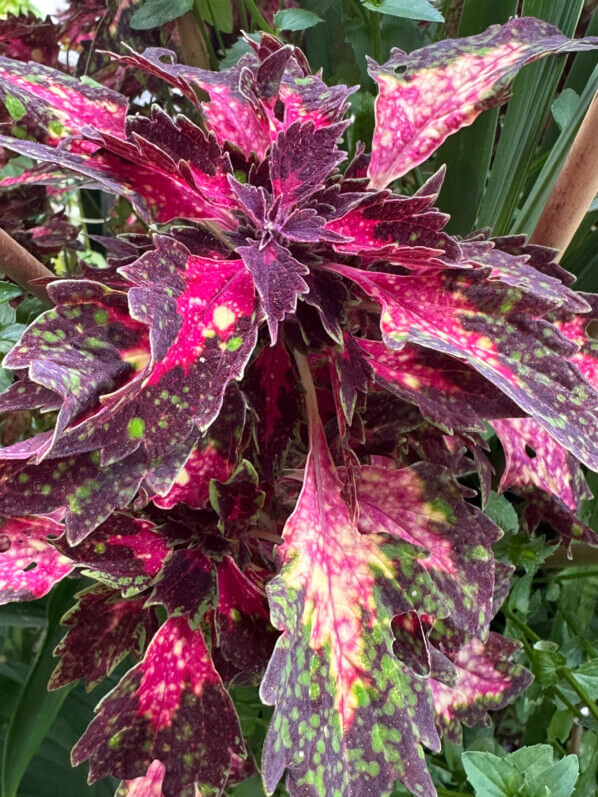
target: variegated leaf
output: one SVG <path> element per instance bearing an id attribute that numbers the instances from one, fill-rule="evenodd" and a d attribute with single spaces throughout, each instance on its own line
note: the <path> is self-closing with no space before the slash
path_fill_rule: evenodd
<path id="1" fill-rule="evenodd" d="M 401 350 L 407 341 L 463 359 L 535 419 L 555 439 L 590 467 L 598 468 L 598 427 L 594 413 L 598 397 L 590 385 L 583 382 L 577 369 L 567 361 L 577 350 L 553 325 L 541 318 L 549 309 L 538 300 L 526 298 L 518 289 L 499 286 L 478 273 L 453 271 L 438 274 L 405 276 L 373 271 L 366 272 L 347 266 L 329 264 L 330 268 L 352 280 L 382 306 L 380 325 L 384 342 L 391 349 Z"/>
<path id="2" fill-rule="evenodd" d="M 536 18 L 514 18 L 504 25 L 494 25 L 481 34 L 462 39 L 446 39 L 410 53 L 394 49 L 389 60 L 381 66 L 370 60 L 369 72 L 380 88 L 375 107 L 376 124 L 372 146 L 372 158 L 368 173 L 373 187 L 382 188 L 428 158 L 448 137 L 462 127 L 472 124 L 481 111 L 503 102 L 508 98 L 509 85 L 519 70 L 527 64 L 549 54 L 592 49 L 598 46 L 598 39 L 571 40 L 561 34 L 555 27 Z"/>
<path id="3" fill-rule="evenodd" d="M 50 518 L 32 517 L 16 517 L 5 519 L 0 529 L 0 604 L 16 601 L 28 601 L 43 597 L 60 581 L 73 570 L 74 565 L 70 558 L 60 553 L 48 538 L 58 538 L 63 532 L 63 527 Z"/>
<path id="4" fill-rule="evenodd" d="M 97 714 L 73 750 L 72 757 L 75 766 L 90 758 L 90 782 L 110 774 L 125 780 L 145 777 L 149 766 L 156 758 L 163 763 L 165 771 L 162 787 L 163 797 L 195 797 L 195 784 L 218 790 L 226 784 L 233 754 L 244 756 L 244 749 L 235 709 L 214 667 L 200 630 L 192 630 L 186 618 L 182 616 L 167 620 L 151 641 L 143 660 L 127 673 L 115 688 L 99 704 Z"/>
<path id="5" fill-rule="evenodd" d="M 78 679 L 83 679 L 88 690 L 92 689 L 106 677 L 131 651 L 140 656 L 147 640 L 152 637 L 157 628 L 157 622 L 152 611 L 144 608 L 144 599 L 125 600 L 116 592 L 102 585 L 96 585 L 78 594 L 76 603 L 62 619 L 61 623 L 69 628 L 53 654 L 60 659 L 50 679 L 49 689 L 58 689 Z"/>
<path id="6" fill-rule="evenodd" d="M 393 653 L 392 616 L 411 607 L 411 592 L 435 606 L 426 571 L 416 566 L 418 555 L 411 545 L 385 546 L 384 535 L 359 533 L 342 498 L 342 485 L 335 472 L 319 420 L 311 420 L 311 448 L 301 495 L 284 531 L 284 541 L 278 552 L 283 571 L 268 587 L 273 625 L 282 632 L 260 688 L 263 701 L 277 705 L 264 747 L 263 778 L 270 793 L 287 769 L 287 785 L 292 795 L 308 792 L 323 797 L 333 793 L 388 794 L 397 776 L 409 788 L 430 797 L 436 793 L 423 761 L 421 743 L 436 749 L 438 741 L 430 716 L 429 696 L 424 685 Z M 404 592 L 394 578 L 403 579 Z"/>
<path id="7" fill-rule="evenodd" d="M 457 631 L 448 623 L 440 623 L 435 626 L 430 635 L 430 642 L 442 656 L 447 658 L 455 671 L 448 684 L 443 682 L 443 673 L 439 672 L 441 680 L 435 680 L 434 673 L 430 682 L 433 694 L 435 711 L 440 732 L 453 740 L 459 740 L 461 736 L 461 721 L 469 727 L 490 725 L 490 718 L 487 712 L 502 709 L 528 687 L 533 679 L 532 674 L 519 664 L 512 661 L 512 656 L 521 648 L 519 643 L 492 632 L 486 641 Z"/>

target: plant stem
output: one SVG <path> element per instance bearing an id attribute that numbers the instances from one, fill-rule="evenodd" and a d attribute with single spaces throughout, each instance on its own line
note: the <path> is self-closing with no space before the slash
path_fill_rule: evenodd
<path id="1" fill-rule="evenodd" d="M 471 792 L 465 792 L 457 791 L 450 789 L 445 789 L 437 786 L 437 793 L 439 797 L 472 797 Z"/>
<path id="2" fill-rule="evenodd" d="M 578 707 L 573 704 L 559 688 L 555 686 L 553 689 L 554 694 L 576 717 L 583 722 L 584 718 Z"/>
<path id="3" fill-rule="evenodd" d="M 376 61 L 380 63 L 382 56 L 380 22 L 380 17 L 377 12 L 369 12 L 369 26 L 372 33 L 373 54 Z"/>
<path id="4" fill-rule="evenodd" d="M 590 106 L 536 227 L 530 241 L 535 243 L 556 248 L 561 256 L 567 248 L 593 200 L 598 192 L 598 93 Z"/>
<path id="5" fill-rule="evenodd" d="M 560 672 L 561 677 L 567 682 L 580 698 L 580 700 L 584 703 L 592 717 L 598 722 L 598 707 L 594 701 L 591 698 L 586 689 L 579 684 L 571 672 L 567 669 L 563 668 Z"/>
<path id="6" fill-rule="evenodd" d="M 540 641 L 541 637 L 534 632 L 530 627 L 517 617 L 517 616 L 510 607 L 505 605 L 502 609 L 503 615 L 507 618 L 529 639 L 534 642 Z"/>
<path id="7" fill-rule="evenodd" d="M 274 33 L 273 29 L 262 15 L 254 0 L 243 0 L 243 1 L 256 25 L 260 30 L 270 33 Z"/>
<path id="8" fill-rule="evenodd" d="M 47 294 L 46 287 L 32 284 L 33 280 L 43 277 L 49 277 L 55 280 L 55 275 L 23 247 L 4 231 L 0 228 L 0 270 L 18 284 L 32 293 L 46 304 L 52 307 L 52 302 Z"/>
<path id="9" fill-rule="evenodd" d="M 305 392 L 305 400 L 307 413 L 311 432 L 313 419 L 319 418 L 319 414 L 315 387 L 312 376 L 306 356 L 298 351 L 294 350 L 294 355 L 303 387 Z"/>
<path id="10" fill-rule="evenodd" d="M 208 9 L 212 23 L 212 25 L 215 31 L 218 42 L 218 45 L 221 52 L 223 55 L 225 53 L 225 49 L 222 38 L 220 30 L 217 25 L 215 16 L 211 0 L 207 0 Z"/>
<path id="11" fill-rule="evenodd" d="M 568 668 L 563 667 L 559 669 L 559 676 L 569 684 L 576 693 L 587 708 L 593 718 L 598 722 L 598 707 L 585 689 L 576 680 Z M 516 616 L 510 607 L 506 606 L 502 610 L 504 615 L 529 639 L 535 642 L 542 640 L 534 631 Z M 558 689 L 558 687 L 554 687 L 555 694 L 573 711 L 572 705 Z M 531 649 L 526 641 L 522 640 L 528 656 Z M 577 716 L 583 719 L 583 716 L 576 712 Z"/>

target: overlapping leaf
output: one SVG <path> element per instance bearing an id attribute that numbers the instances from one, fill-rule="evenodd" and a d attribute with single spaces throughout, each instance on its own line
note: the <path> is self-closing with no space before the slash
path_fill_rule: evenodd
<path id="1" fill-rule="evenodd" d="M 92 689 L 99 683 L 131 652 L 141 654 L 147 640 L 152 637 L 157 625 L 154 614 L 143 606 L 145 599 L 124 600 L 114 590 L 99 584 L 79 593 L 77 603 L 61 620 L 69 629 L 53 653 L 60 659 L 49 682 L 49 689 L 57 689 L 78 679 L 84 679 L 87 689 Z"/>
<path id="2" fill-rule="evenodd" d="M 234 226 L 230 209 L 233 197 L 225 177 L 232 170 L 228 159 L 223 155 L 213 137 L 206 137 L 202 130 L 183 118 L 174 124 L 164 112 L 155 111 L 151 119 L 130 118 L 125 131 L 120 134 L 95 130 L 91 125 L 84 128 L 77 139 L 57 148 L 31 141 L 0 135 L 0 145 L 19 153 L 79 176 L 111 193 L 125 197 L 146 222 L 166 223 L 176 218 L 192 220 L 217 219 L 225 228 Z M 49 178 L 44 170 L 39 175 L 34 171 L 16 179 L 6 178 L 4 185 L 21 184 L 26 177 L 28 181 L 46 182 Z"/>
<path id="3" fill-rule="evenodd" d="M 493 421 L 493 425 L 505 452 L 506 463 L 500 484 L 500 490 L 537 488 L 559 499 L 574 513 L 580 509 L 581 500 L 590 497 L 580 465 L 572 455 L 555 441 L 530 418 Z"/>
<path id="4" fill-rule="evenodd" d="M 245 401 L 236 383 L 231 383 L 225 391 L 222 407 L 216 419 L 200 439 L 187 460 L 178 470 L 174 483 L 172 474 L 167 469 L 161 475 L 166 485 L 172 485 L 164 495 L 159 494 L 152 496 L 152 502 L 157 506 L 164 509 L 170 509 L 179 503 L 183 503 L 195 509 L 202 509 L 208 504 L 210 483 L 211 479 L 225 481 L 229 478 L 238 462 L 239 452 L 239 442 L 242 438 L 246 417 Z M 158 479 L 154 478 L 151 482 L 158 488 Z"/>
<path id="5" fill-rule="evenodd" d="M 256 54 L 244 55 L 235 66 L 216 73 L 176 63 L 172 52 L 157 48 L 149 48 L 142 55 L 134 54 L 116 57 L 118 61 L 159 77 L 176 87 L 194 104 L 199 104 L 194 89 L 199 88 L 209 93 L 210 101 L 201 105 L 209 129 L 214 132 L 220 143 L 231 142 L 247 156 L 254 152 L 261 160 L 279 132 L 285 130 L 298 120 L 312 122 L 317 127 L 324 127 L 340 120 L 344 115 L 351 90 L 343 86 L 328 87 L 319 76 L 311 74 L 302 53 L 294 48 L 282 45 L 271 37 L 263 36 L 260 45 L 255 47 Z"/>
<path id="6" fill-rule="evenodd" d="M 596 543 L 596 534 L 577 518 L 583 499 L 591 498 L 592 494 L 587 485 L 581 467 L 575 457 L 554 440 L 532 419 L 522 418 L 494 421 L 493 425 L 505 453 L 506 464 L 499 486 L 501 490 L 510 490 L 528 500 L 525 516 L 530 528 L 534 529 L 542 518 L 551 524 L 561 535 L 565 541 L 572 539 L 583 540 L 592 544 Z"/>
<path id="7" fill-rule="evenodd" d="M 435 650 L 435 658 L 438 671 L 430 681 L 439 731 L 457 741 L 461 735 L 461 721 L 470 727 L 490 724 L 489 710 L 497 710 L 505 706 L 524 690 L 532 680 L 531 673 L 510 659 L 520 647 L 519 643 L 491 632 L 485 642 L 475 637 L 459 632 L 448 623 L 439 622 L 432 631 L 429 639 Z M 450 678 L 445 677 L 447 665 Z"/>
<path id="8" fill-rule="evenodd" d="M 47 594 L 53 586 L 72 571 L 73 565 L 69 558 L 61 554 L 48 538 L 61 536 L 63 529 L 60 524 L 48 518 L 32 517 L 14 517 L 5 520 L 0 528 L 0 603 L 35 600 Z"/>
<path id="9" fill-rule="evenodd" d="M 598 467 L 598 445 L 594 408 L 598 402 L 594 390 L 580 379 L 579 371 L 566 360 L 577 351 L 552 325 L 541 318 L 549 309 L 538 300 L 527 298 L 520 291 L 488 282 L 482 274 L 453 271 L 442 274 L 403 276 L 379 272 L 364 272 L 348 266 L 330 265 L 334 270 L 351 279 L 383 306 L 380 323 L 384 341 L 389 348 L 400 350 L 407 341 L 463 359 L 539 422 L 548 433 L 590 467 Z"/>
<path id="10" fill-rule="evenodd" d="M 235 709 L 213 665 L 200 630 L 192 630 L 186 618 L 182 616 L 167 620 L 151 641 L 143 660 L 127 673 L 116 687 L 99 704 L 97 715 L 73 750 L 72 758 L 75 765 L 90 758 L 90 778 L 92 782 L 111 773 L 124 780 L 146 777 L 148 766 L 157 758 L 166 767 L 162 788 L 164 797 L 194 797 L 195 785 L 222 788 L 226 782 L 233 754 L 245 755 Z"/>
<path id="11" fill-rule="evenodd" d="M 183 245 L 165 237 L 156 239 L 157 247 L 121 270 L 134 287 L 127 294 L 132 318 L 149 326 L 151 352 L 125 350 L 121 356 L 115 346 L 108 347 L 109 376 L 95 374 L 100 392 L 114 370 L 132 370 L 126 359 L 141 359 L 143 365 L 121 389 L 103 397 L 102 403 L 77 424 L 64 428 L 76 410 L 86 409 L 88 385 L 82 382 L 80 403 L 58 424 L 54 436 L 44 435 L 4 455 L 21 458 L 37 451 L 47 456 L 86 455 L 89 478 L 95 484 L 85 488 L 83 473 L 77 474 L 75 491 L 97 492 L 109 476 L 109 469 L 96 474 L 100 461 L 96 453 L 101 450 L 103 464 L 116 468 L 132 457 L 151 485 L 151 474 L 156 471 L 162 494 L 167 493 L 197 440 L 198 430 L 208 427 L 219 412 L 228 383 L 241 376 L 257 339 L 256 309 L 252 281 L 240 261 L 215 261 L 192 256 Z M 95 352 L 105 348 L 101 339 L 82 330 L 89 353 L 72 346 L 57 311 L 51 311 L 27 332 L 32 341 L 41 340 L 45 360 L 39 361 L 26 342 L 11 355 L 13 367 L 30 365 L 29 375 L 35 382 L 40 367 L 45 385 L 63 393 L 72 404 L 78 397 L 66 391 L 73 380 L 81 378 L 75 369 L 68 370 L 69 359 L 82 360 L 94 372 Z M 52 474 L 56 466 L 50 459 L 36 475 L 34 491 L 43 488 L 41 499 L 42 513 L 63 505 L 73 486 L 66 482 L 75 478 L 70 469 L 53 481 L 45 473 Z M 88 309 L 95 322 L 105 324 L 111 334 L 123 336 L 117 323 L 115 333 L 108 313 L 100 309 L 100 319 L 94 303 Z M 80 290 L 113 292 L 92 284 L 76 282 L 59 287 L 78 296 Z M 17 512 L 12 485 L 7 484 L 1 501 L 10 513 Z M 122 507 L 120 486 L 115 499 L 103 494 L 105 518 L 114 507 Z M 83 532 L 72 529 L 73 500 L 66 501 L 70 507 L 66 525 L 70 540 L 80 539 Z M 141 480 L 131 478 L 140 471 L 131 468 L 127 473 L 133 493 Z M 78 308 L 69 306 L 63 314 L 75 316 L 75 333 L 79 317 Z M 162 472 L 174 459 L 169 483 L 160 478 Z M 87 532 L 98 523 L 93 515 L 86 524 Z M 29 478 L 26 467 L 21 478 Z M 26 489 L 20 498 L 28 498 Z"/>
<path id="12" fill-rule="evenodd" d="M 0 470 L 0 513 L 16 516 L 24 513 L 37 514 L 46 514 L 60 508 L 66 508 L 65 517 L 66 537 L 73 546 L 82 540 L 108 517 L 114 509 L 124 509 L 132 501 L 147 471 L 146 457 L 139 449 L 115 463 L 101 466 L 99 452 L 57 459 L 47 460 L 40 465 L 31 465 L 21 462 L 2 463 Z M 35 453 L 35 449 L 27 455 Z"/>
<path id="13" fill-rule="evenodd" d="M 364 196 L 327 222 L 325 230 L 345 238 L 332 244 L 338 253 L 350 255 L 358 254 L 367 261 L 386 260 L 414 271 L 431 268 L 466 267 L 461 246 L 456 239 L 442 231 L 448 220 L 447 216 L 433 208 L 443 181 L 445 171 L 442 167 L 411 197 L 395 195 L 390 197 L 384 192 L 376 192 Z"/>
<path id="14" fill-rule="evenodd" d="M 373 370 L 377 384 L 401 398 L 416 405 L 426 418 L 451 430 L 455 426 L 462 429 L 484 430 L 483 419 L 495 417 L 505 417 L 516 412 L 514 404 L 464 363 L 432 350 L 406 343 L 399 351 L 389 349 L 383 342 L 356 339 L 359 346 L 369 358 L 370 366 Z"/>
<path id="15" fill-rule="evenodd" d="M 513 19 L 503 26 L 494 25 L 483 33 L 463 39 L 444 40 L 407 54 L 395 48 L 389 60 L 381 66 L 370 60 L 369 73 L 378 84 L 379 94 L 376 100 L 376 121 L 369 174 L 372 186 L 382 188 L 429 157 L 447 137 L 462 127 L 472 124 L 481 111 L 507 100 L 509 84 L 521 67 L 548 54 L 592 49 L 598 46 L 597 39 L 571 40 L 561 34 L 558 29 L 542 21 L 526 17 Z"/>
<path id="16" fill-rule="evenodd" d="M 268 587 L 274 625 L 282 632 L 261 687 L 262 700 L 277 704 L 264 752 L 264 780 L 271 791 L 287 768 L 287 783 L 293 794 L 305 787 L 318 796 L 351 789 L 355 794 L 386 794 L 397 776 L 414 792 L 433 795 L 434 790 L 419 753 L 421 743 L 433 748 L 439 743 L 429 720 L 429 695 L 408 665 L 393 654 L 392 616 L 424 609 L 439 617 L 453 612 L 470 627 L 485 629 L 489 620 L 493 581 L 489 544 L 498 530 L 462 501 L 458 488 L 431 465 L 402 471 L 363 467 L 358 485 L 359 530 L 342 498 L 342 487 L 331 462 L 320 422 L 311 418 L 311 445 L 303 487 L 295 510 L 287 522 L 279 552 L 283 571 Z M 402 540 L 393 547 L 390 535 Z"/>
<path id="17" fill-rule="evenodd" d="M 269 615 L 266 600 L 264 585 L 259 585 L 260 573 L 250 568 L 248 572 L 253 578 L 242 572 L 231 557 L 225 556 L 217 566 L 218 601 L 215 616 L 215 625 L 219 650 L 222 655 L 241 672 L 254 676 L 262 674 L 275 642 L 275 634 L 268 622 Z"/>
<path id="18" fill-rule="evenodd" d="M 187 547 L 175 551 L 165 564 L 157 579 L 148 602 L 152 604 L 159 603 L 166 607 L 170 616 L 185 614 L 195 628 L 208 608 L 215 604 L 216 588 L 216 573 L 212 563 L 202 550 L 196 547 Z"/>
<path id="19" fill-rule="evenodd" d="M 78 545 L 70 545 L 64 540 L 57 541 L 57 548 L 83 569 L 83 573 L 121 592 L 124 597 L 132 597 L 147 588 L 161 569 L 169 553 L 169 546 L 152 522 L 123 513 L 115 512 Z"/>
<path id="20" fill-rule="evenodd" d="M 83 125 L 90 124 L 99 130 L 118 136 L 124 135 L 125 119 L 129 102 L 120 94 L 103 87 L 85 84 L 62 72 L 33 62 L 27 64 L 0 56 L 0 99 L 6 104 L 12 102 L 22 110 L 19 124 L 30 124 L 39 139 L 54 146 L 67 137 L 78 133 Z"/>
<path id="21" fill-rule="evenodd" d="M 483 514 L 463 500 L 462 490 L 447 471 L 430 463 L 420 463 L 405 469 L 393 469 L 371 466 L 362 466 L 357 487 L 359 506 L 359 530 L 366 534 L 385 533 L 428 551 L 416 564 L 425 569 L 446 603 L 441 615 L 452 617 L 457 626 L 475 633 L 485 633 L 491 618 L 494 569 L 491 545 L 500 535 L 498 528 Z"/>
<path id="22" fill-rule="evenodd" d="M 162 784 L 164 779 L 165 769 L 164 765 L 156 758 L 149 766 L 145 775 L 131 780 L 123 781 L 120 785 L 116 793 L 115 797 L 163 797 Z"/>

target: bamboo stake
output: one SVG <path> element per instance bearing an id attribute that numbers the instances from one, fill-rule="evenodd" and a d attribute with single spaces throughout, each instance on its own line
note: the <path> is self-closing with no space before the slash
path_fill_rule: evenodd
<path id="1" fill-rule="evenodd" d="M 598 92 L 590 105 L 532 236 L 530 242 L 558 249 L 558 259 L 565 252 L 588 209 L 598 192 Z M 544 562 L 544 568 L 564 568 L 570 566 L 590 566 L 598 563 L 598 548 L 585 543 L 578 543 L 568 550 L 562 546 Z"/>
<path id="2" fill-rule="evenodd" d="M 45 286 L 32 284 L 33 280 L 44 277 L 56 278 L 54 274 L 8 234 L 0 228 L 0 270 L 18 284 L 33 294 L 49 306 L 53 304 L 48 295 Z"/>
<path id="3" fill-rule="evenodd" d="M 557 249 L 560 257 L 567 248 L 588 209 L 598 192 L 598 92 L 594 98 L 583 121 L 530 241 Z"/>

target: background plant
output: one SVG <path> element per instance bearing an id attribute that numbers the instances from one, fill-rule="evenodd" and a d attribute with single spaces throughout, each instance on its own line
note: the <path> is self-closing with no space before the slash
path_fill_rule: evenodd
<path id="1" fill-rule="evenodd" d="M 592 794 L 595 788 L 596 738 L 594 615 L 596 578 L 592 569 L 560 560 L 554 530 L 575 534 L 570 505 L 583 501 L 583 519 L 593 526 L 594 505 L 581 486 L 578 466 L 566 459 L 557 463 L 568 475 L 555 486 L 535 463 L 540 478 L 528 482 L 507 466 L 501 485 L 508 494 L 489 493 L 486 514 L 506 531 L 494 548 L 500 561 L 516 566 L 509 597 L 493 628 L 523 642 L 522 662 L 532 669 L 537 679 L 518 701 L 496 715 L 489 729 L 465 729 L 464 740 L 445 741 L 442 751 L 429 759 L 430 770 L 440 792 L 468 791 L 467 781 L 483 790 L 476 778 L 476 749 L 500 755 L 523 744 L 549 743 L 553 750 L 529 751 L 547 773 L 567 747 L 579 756 L 581 771 L 575 794 Z M 565 155 L 567 147 L 595 91 L 592 55 L 581 53 L 563 74 L 564 61 L 543 61 L 528 68 L 516 81 L 513 99 L 506 112 L 489 111 L 448 141 L 432 160 L 408 172 L 399 184 L 403 194 L 414 195 L 442 162 L 447 162 L 447 175 L 438 205 L 454 212 L 449 229 L 466 235 L 475 225 L 487 225 L 498 234 L 531 231 Z M 323 66 L 328 83 L 360 82 L 361 90 L 350 98 L 357 122 L 345 133 L 347 146 L 353 151 L 359 139 L 371 139 L 374 86 L 365 72 L 362 55 L 368 54 L 385 61 L 391 44 L 410 50 L 443 37 L 438 11 L 430 3 L 421 3 L 423 25 L 380 10 L 401 12 L 401 4 L 332 4 L 293 10 L 294 16 L 268 16 L 268 11 L 248 3 L 244 8 L 246 28 L 270 27 L 303 43 L 313 67 Z M 45 684 L 54 664 L 49 655 L 62 631 L 57 620 L 72 603 L 74 585 L 67 582 L 29 611 L 10 605 L 6 612 L 6 693 L 14 695 L 14 683 L 25 684 L 17 702 L 7 701 L 4 779 L 6 793 L 14 793 L 30 759 L 57 715 L 56 723 L 73 718 L 74 700 L 86 701 L 82 691 L 45 693 Z M 212 482 L 211 505 L 225 530 L 237 511 L 257 518 L 266 497 L 249 462 L 236 471 L 228 490 Z M 209 6 L 181 4 L 181 13 L 193 15 L 210 64 L 222 56 L 230 66 L 247 45 L 234 44 L 234 20 L 211 18 Z M 520 425 L 514 438 L 512 428 L 497 426 L 498 439 L 485 429 L 498 475 L 502 474 L 501 452 L 529 446 L 529 459 L 547 461 L 549 472 L 559 454 L 537 432 Z M 38 219 L 58 204 L 76 222 L 93 204 L 101 214 L 102 193 L 76 185 L 66 194 L 62 179 L 60 193 L 49 190 L 40 196 Z M 261 706 L 253 686 L 232 689 L 246 739 L 258 756 L 269 711 Z M 518 10 L 506 4 L 465 3 L 449 17 L 461 34 L 472 34 Z M 586 290 L 596 241 L 595 212 L 591 210 L 562 262 L 580 272 L 580 287 Z M 14 286 L 5 287 L 5 338 L 12 344 L 41 307 L 16 301 Z M 528 3 L 522 11 L 551 20 L 572 36 L 583 12 L 582 4 L 551 3 L 548 15 L 541 3 Z M 102 232 L 145 233 L 146 227 L 130 214 L 130 200 L 139 201 L 130 191 L 112 209 Z M 526 793 L 530 786 L 522 781 L 524 752 L 518 763 L 508 757 L 494 761 L 501 781 L 496 794 Z M 46 431 L 45 417 L 30 414 L 10 415 L 4 426 L 8 444 Z M 103 265 L 106 251 L 83 235 L 80 241 L 84 261 Z M 55 265 L 64 273 L 77 273 L 82 266 L 69 250 L 60 249 Z M 349 423 L 358 394 L 354 386 L 342 395 L 340 424 Z M 563 756 L 561 793 L 572 793 L 576 763 Z M 23 156 L 8 161 L 5 174 L 16 178 L 33 164 Z M 22 788 L 41 795 L 41 784 L 26 786 L 40 771 L 39 758 L 28 768 Z M 146 249 L 145 238 L 130 239 L 135 249 L 113 253 L 123 261 Z M 133 101 L 143 109 L 146 82 L 133 85 Z M 19 125 L 20 108 L 9 101 L 6 106 L 13 128 Z M 230 493 L 249 497 L 248 506 L 230 508 Z M 81 793 L 81 770 L 69 771 L 74 793 Z M 298 439 L 297 460 L 287 463 L 301 468 L 305 440 Z M 254 778 L 236 788 L 242 793 L 261 788 Z M 82 729 L 70 729 L 63 736 L 65 750 Z M 427 440 L 410 439 L 419 459 Z M 47 753 L 45 741 L 37 754 L 54 761 L 56 746 Z M 284 500 L 292 501 L 297 493 L 290 480 Z M 312 437 L 320 435 L 311 402 Z M 390 430 L 381 422 L 379 437 L 387 443 Z M 265 530 L 259 521 L 260 531 L 276 539 L 281 528 Z M 112 791 L 116 785 L 103 781 L 92 788 Z M 302 13 L 303 9 L 324 17 L 325 25 Z M 342 444 L 336 455 L 345 455 L 348 470 L 353 463 Z M 462 743 L 468 750 L 463 769 L 459 757 Z M 274 309 L 269 326 L 271 335 L 277 332 Z M 178 107 L 177 94 L 160 94 Z M 96 63 L 92 51 L 87 51 L 86 66 Z M 480 486 L 474 475 L 463 476 L 472 486 Z M 25 244 L 33 223 L 20 233 Z M 430 183 L 421 196 L 435 196 Z M 38 639 L 41 627 L 46 627 L 46 638 Z M 500 142 L 495 149 L 496 133 L 500 125 Z M 36 658 L 27 677 L 26 664 Z M 36 252 L 46 260 L 56 255 Z M 326 458 L 320 445 L 321 468 Z M 491 176 L 484 191 L 489 163 Z M 42 713 L 29 707 L 42 704 Z M 98 20 L 97 9 L 88 25 Z"/>

